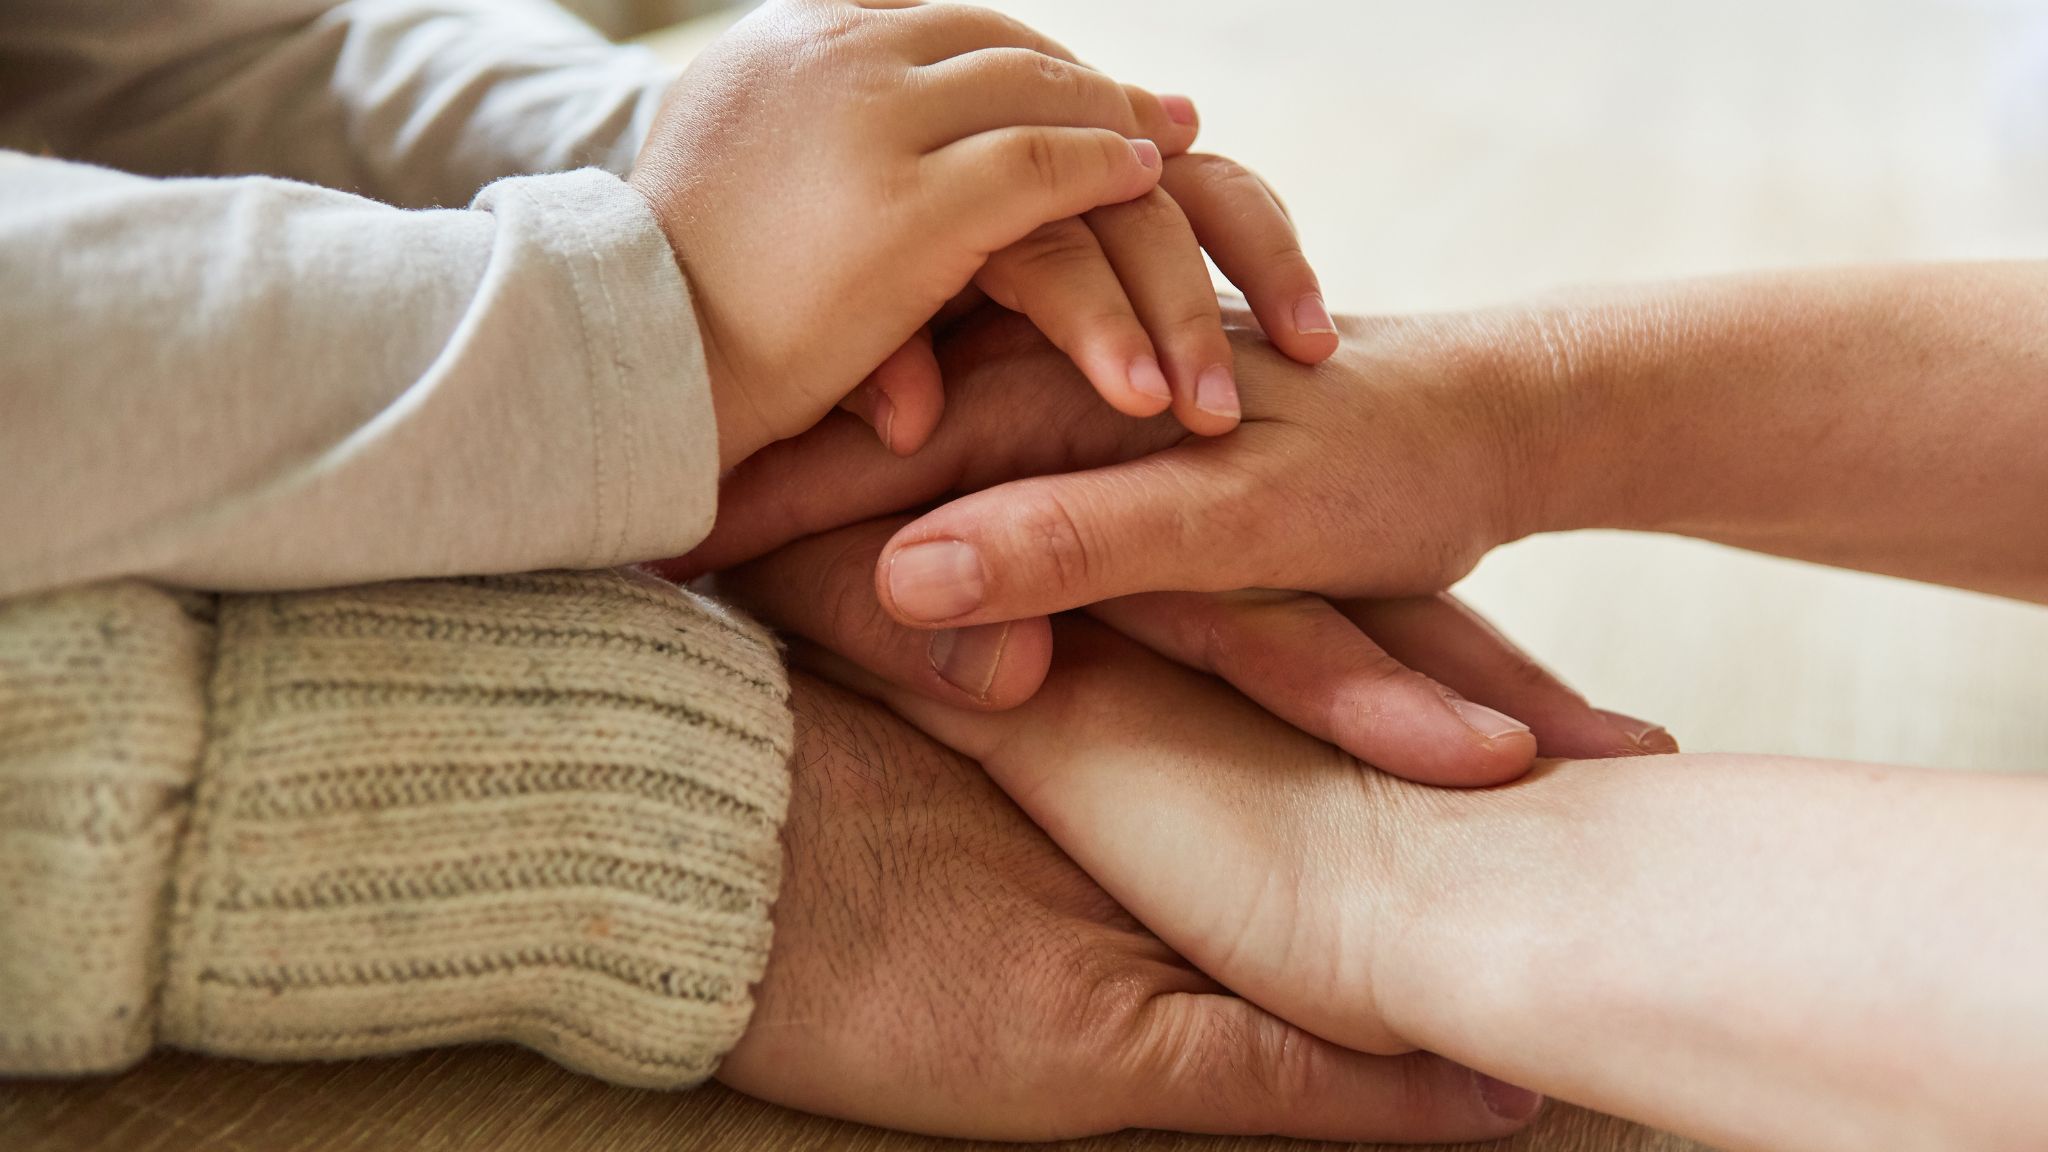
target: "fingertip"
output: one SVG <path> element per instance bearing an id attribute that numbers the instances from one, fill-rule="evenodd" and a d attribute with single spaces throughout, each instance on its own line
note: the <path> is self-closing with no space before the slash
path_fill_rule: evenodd
<path id="1" fill-rule="evenodd" d="M 1219 436 L 1234 430 L 1241 422 L 1241 403 L 1233 369 L 1228 363 L 1214 363 L 1200 370 L 1186 390 L 1185 402 L 1180 405 L 1177 414 L 1189 431 L 1201 436 Z"/>
<path id="2" fill-rule="evenodd" d="M 1340 337 L 1335 333 L 1312 332 L 1308 333 L 1294 332 L 1284 334 L 1273 339 L 1273 343 L 1287 356 L 1298 363 L 1311 366 L 1324 362 L 1336 353 L 1340 345 Z"/>
<path id="3" fill-rule="evenodd" d="M 977 549 L 963 541 L 947 537 L 907 538 L 915 523 L 892 536 L 877 559 L 875 575 L 876 594 L 885 611 L 906 627 L 929 629 L 957 626 L 982 606 L 987 587 L 987 572 Z"/>
<path id="4" fill-rule="evenodd" d="M 1119 364 L 1113 358 L 1091 367 L 1086 373 L 1099 395 L 1120 413 L 1137 418 L 1155 417 L 1172 405 L 1172 390 L 1157 359 L 1148 352 L 1137 355 Z"/>
<path id="5" fill-rule="evenodd" d="M 1482 1105 L 1493 1117 L 1519 1128 L 1534 1120 L 1542 1110 L 1546 1101 L 1542 1094 L 1475 1071 L 1471 1073 L 1475 1089 Z"/>
<path id="6" fill-rule="evenodd" d="M 926 655 L 934 675 L 947 687 L 949 698 L 977 710 L 998 711 L 1016 707 L 1028 701 L 1041 687 L 1050 668 L 1052 645 L 1050 622 L 1044 617 L 932 632 Z"/>
<path id="7" fill-rule="evenodd" d="M 1673 736 L 1662 726 L 1617 712 L 1595 708 L 1593 712 L 1609 722 L 1625 742 L 1624 754 L 1649 755 L 1677 754 L 1681 747 Z"/>

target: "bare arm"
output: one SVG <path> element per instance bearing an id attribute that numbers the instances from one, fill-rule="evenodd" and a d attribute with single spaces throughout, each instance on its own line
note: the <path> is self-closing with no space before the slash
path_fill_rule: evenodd
<path id="1" fill-rule="evenodd" d="M 1139 460 L 1019 478 L 961 496 L 904 527 L 881 558 L 885 571 L 923 545 L 948 544 L 966 578 L 944 586 L 883 583 L 885 608 L 906 625 L 949 628 L 1038 615 L 1142 591 L 1283 588 L 1343 596 L 1416 596 L 1453 585 L 1492 547 L 1535 532 L 1606 526 L 1683 533 L 1780 554 L 2048 601 L 2048 264 L 1999 264 L 1840 270 L 1606 289 L 1474 313 L 1342 320 L 1343 347 L 1315 369 L 1289 364 L 1250 340 L 1238 346 L 1245 424 L 1233 437 L 1179 443 Z"/>
<path id="2" fill-rule="evenodd" d="M 1553 762 L 1518 783 L 1484 791 L 1432 790 L 1378 774 L 1281 723 L 1229 690 L 1088 624 L 1059 631 L 1054 669 L 1033 701 L 1009 713 L 971 713 L 892 690 L 891 705 L 983 765 L 1107 890 L 1177 950 L 1231 988 L 1314 1033 L 1369 1051 L 1434 1050 L 1501 1079 L 1732 1149 L 2039 1148 L 2048 1130 L 2036 1101 L 2048 1064 L 2048 906 L 2048 781 L 1750 757 L 1684 756 Z"/>
<path id="3" fill-rule="evenodd" d="M 1533 499 L 1518 515 L 1520 531 L 1610 526 L 1675 532 L 1768 552 L 2046 602 L 2048 599 L 2048 264 L 2015 263 L 1833 270 L 1597 292 L 1532 307 L 1518 375 L 1539 381 L 1528 429 L 1540 473 L 1517 488 Z"/>

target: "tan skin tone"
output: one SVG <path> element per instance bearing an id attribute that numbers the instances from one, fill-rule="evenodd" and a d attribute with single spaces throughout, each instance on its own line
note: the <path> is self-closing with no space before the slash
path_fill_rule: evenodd
<path id="1" fill-rule="evenodd" d="M 2048 480 L 2048 409 L 2038 383 L 2048 371 L 2048 265 L 2015 264 L 1831 271 L 1592 291 L 1485 313 L 1346 321 L 1346 347 L 1316 370 L 1269 366 L 1268 383 L 1247 382 L 1245 433 L 1217 443 L 1191 442 L 1134 462 L 996 486 L 955 501 L 909 524 L 882 555 L 878 591 L 897 620 L 928 628 L 1028 617 L 1144 590 L 1276 587 L 1343 595 L 1415 595 L 1448 587 L 1492 547 L 1536 532 L 1605 527 L 1681 533 L 1771 552 L 2034 600 L 2048 600 L 2048 518 L 2037 514 Z M 905 577 L 934 570 L 909 558 L 920 546 L 971 548 L 972 592 Z"/>
<path id="2" fill-rule="evenodd" d="M 1727 1147 L 1825 1151 L 1931 1147 L 2025 1152 L 2048 1138 L 2036 1098 L 2048 1065 L 2048 987 L 2037 977 L 2048 934 L 2038 895 L 2048 889 L 2048 781 L 1754 756 L 1674 756 L 1545 762 L 1519 782 L 1483 791 L 1434 790 L 1378 773 L 1293 728 L 1229 689 L 1083 618 L 1058 622 L 1052 671 L 1030 702 L 1000 713 L 950 705 L 892 685 L 838 656 L 801 649 L 802 662 L 880 699 L 982 768 L 1102 888 L 1200 970 L 1280 1017 L 1361 1052 L 1439 1051 L 1510 1082 Z M 802 600 L 776 623 L 859 650 L 885 646 L 895 625 L 876 613 L 866 639 L 840 632 Z M 808 560 L 799 546 L 749 568 L 753 581 L 781 579 Z"/>
<path id="3" fill-rule="evenodd" d="M 1365 1056 L 1317 1039 L 1218 987 L 1137 923 L 995 787 L 983 771 L 873 703 L 798 674 L 792 678 L 797 740 L 783 882 L 775 907 L 775 941 L 747 1032 L 717 1073 L 730 1086 L 793 1107 L 895 1128 L 980 1138 L 1049 1139 L 1140 1126 L 1204 1132 L 1270 1132 L 1348 1140 L 1470 1140 L 1505 1135 L 1533 1116 L 1539 1100 L 1433 1056 Z"/>
<path id="4" fill-rule="evenodd" d="M 1202 969 L 1287 1019 L 1363 1051 L 1440 1051 L 1529 1087 L 1736 1148 L 2035 1147 L 2047 1139 L 2034 1098 L 2048 1067 L 2048 1003 L 2036 970 L 2048 942 L 2037 894 L 2048 889 L 2048 784 L 1753 756 L 1547 762 L 1514 785 L 1469 793 L 1420 790 L 1372 773 L 1226 689 L 1090 623 L 1065 623 L 1048 635 L 1053 664 L 1030 703 L 994 712 L 830 660 L 832 674 L 879 696 L 985 768 L 1105 889 Z M 1539 530 L 1598 525 L 1669 531 L 2047 601 L 2048 406 L 2039 404 L 2048 280 L 2033 266 L 1824 273 L 1596 293 L 1479 315 L 1351 322 L 1339 357 L 1311 375 L 1273 365 L 1273 406 L 1248 386 L 1245 412 L 1271 431 L 1214 443 L 1139 444 L 1146 434 L 1052 420 L 1038 449 L 966 443 L 931 463 L 871 467 L 825 429 L 777 454 L 732 493 L 743 504 L 801 477 L 839 479 L 825 498 L 791 502 L 752 539 L 713 539 L 705 555 L 729 558 L 882 511 L 869 505 L 997 486 L 910 525 L 851 526 L 829 546 L 881 572 L 869 591 L 806 597 L 780 623 L 854 656 L 905 650 L 888 577 L 890 553 L 941 528 L 1020 564 L 986 572 L 989 602 L 1050 608 L 1150 587 L 1255 583 L 1416 592 L 1453 580 L 1493 543 Z M 1342 470 L 1360 460 L 1376 468 L 1421 444 L 1421 456 L 1364 485 Z M 1349 423 L 1338 393 L 1394 385 Z M 1307 497 L 1322 505 L 1309 533 L 1280 505 Z M 982 608 L 946 618 L 954 628 L 1020 610 Z M 1250 544 L 1205 536 L 1209 510 Z M 776 581 L 773 555 L 748 568 L 752 580 Z M 837 623 L 804 618 L 814 604 L 838 604 Z M 1088 561 L 1032 567 L 1033 554 Z"/>
<path id="5" fill-rule="evenodd" d="M 1129 596 L 1090 606 L 1091 613 L 1177 660 L 1214 672 L 1296 725 L 1396 774 L 1431 783 L 1470 786 L 1514 779 L 1537 755 L 1604 756 L 1674 751 L 1677 744 L 1655 724 L 1596 710 L 1490 628 L 1450 600 L 1335 601 L 1299 594 L 1255 592 L 1218 595 L 1162 593 Z M 1226 442 L 1194 441 L 1171 420 L 1132 421 L 1103 408 L 1064 357 L 1015 316 L 984 314 L 966 322 L 941 345 L 951 399 L 947 418 L 930 445 L 908 459 L 895 459 L 853 420 L 842 417 L 757 455 L 726 479 L 717 527 L 697 552 L 662 569 L 675 578 L 727 567 L 803 536 L 1013 479 L 1132 460 L 1186 443 L 1222 449 Z M 886 645 L 864 646 L 871 616 L 886 615 L 871 591 L 824 575 L 847 564 L 872 565 L 901 518 L 854 541 L 819 540 L 788 579 L 742 581 L 759 609 L 773 616 L 789 598 L 837 606 L 839 651 L 882 676 L 946 702 L 1000 709 L 1027 699 L 1042 679 L 1052 644 L 1044 617 L 930 634 L 898 629 Z M 1397 347 L 1349 348 L 1317 370 L 1297 366 L 1256 340 L 1245 339 L 1237 359 L 1248 399 L 1308 405 L 1303 423 L 1315 423 L 1313 384 L 1331 374 L 1370 366 L 1375 384 L 1346 384 L 1347 396 L 1390 399 L 1380 410 L 1428 420 L 1432 411 L 1401 396 L 1428 376 Z M 1442 463 L 1423 438 L 1397 429 L 1389 437 L 1406 445 L 1379 464 L 1387 478 Z M 1272 428 L 1257 410 L 1244 434 Z M 1027 423 L 1038 435 L 1013 434 Z"/>

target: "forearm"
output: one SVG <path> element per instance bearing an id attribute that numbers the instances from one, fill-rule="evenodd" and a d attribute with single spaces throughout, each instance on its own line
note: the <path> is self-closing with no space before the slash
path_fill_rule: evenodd
<path id="1" fill-rule="evenodd" d="M 1530 455 L 1539 471 L 1523 480 L 1520 532 L 1603 527 L 1675 532 L 1773 553 L 2038 600 L 2048 600 L 2048 413 L 2048 265 L 2018 263 L 1864 269 L 1756 276 L 1578 294 L 1529 306 L 1516 355 L 1535 402 L 1524 426 L 1542 447 Z"/>
<path id="2" fill-rule="evenodd" d="M 0 295 L 0 532 L 0 597 L 130 574 L 214 590 L 310 587 L 388 578 L 600 566 L 678 553 L 709 529 L 718 467 L 713 409 L 687 289 L 644 201 L 614 177 L 586 171 L 494 184 L 469 211 L 408 212 L 328 190 L 263 179 L 153 181 L 82 165 L 0 154 L 0 258 L 36 271 L 33 290 Z"/>
<path id="3" fill-rule="evenodd" d="M 1923 1147 L 2035 1148 L 2045 1137 L 2037 1086 L 2048 1073 L 2048 987 L 2039 976 L 2048 948 L 2048 855 L 2039 848 L 2048 822 L 2048 781 L 1767 758 L 1694 756 L 1632 761 L 1558 763 L 1491 793 L 1433 793 L 1419 815 L 1401 890 L 1421 894 L 1403 904 L 1382 999 L 1398 1031 L 1415 1043 L 1558 1097 L 1666 1126 L 1729 1148 L 1856 1149 Z"/>

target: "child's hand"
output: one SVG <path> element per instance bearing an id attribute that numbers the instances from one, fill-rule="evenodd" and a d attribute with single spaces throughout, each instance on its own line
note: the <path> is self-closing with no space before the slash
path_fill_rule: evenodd
<path id="1" fill-rule="evenodd" d="M 1270 340 L 1293 359 L 1313 365 L 1335 353 L 1339 338 L 1285 209 L 1261 179 L 1233 161 L 1217 156 L 1191 154 L 1168 158 L 1160 187 L 1134 200 L 1042 226 L 1028 237 L 993 255 L 976 278 L 976 285 L 1000 305 L 1023 314 L 1079 366 L 1097 392 L 1116 409 L 1131 416 L 1154 416 L 1170 406 L 1186 429 L 1209 436 L 1231 430 L 1240 414 L 1230 346 L 1202 254 L 1205 248 L 1223 273 L 1242 290 Z M 924 443 L 938 423 L 945 398 L 927 330 L 888 359 L 844 405 L 872 424 L 892 451 L 909 455 Z M 1193 108 L 1180 97 L 1164 97 L 1175 122 L 1194 128 Z"/>
<path id="2" fill-rule="evenodd" d="M 968 6 L 880 0 L 777 0 L 754 12 L 702 55 L 672 89 L 631 180 L 648 198 L 690 281 L 704 336 L 724 465 L 813 424 L 974 279 L 988 259 L 1048 223 L 1143 196 L 1159 183 L 1164 153 L 1182 152 L 1193 138 L 1193 125 L 1177 123 L 1156 97 L 1074 63 L 1064 50 L 1004 16 Z"/>

